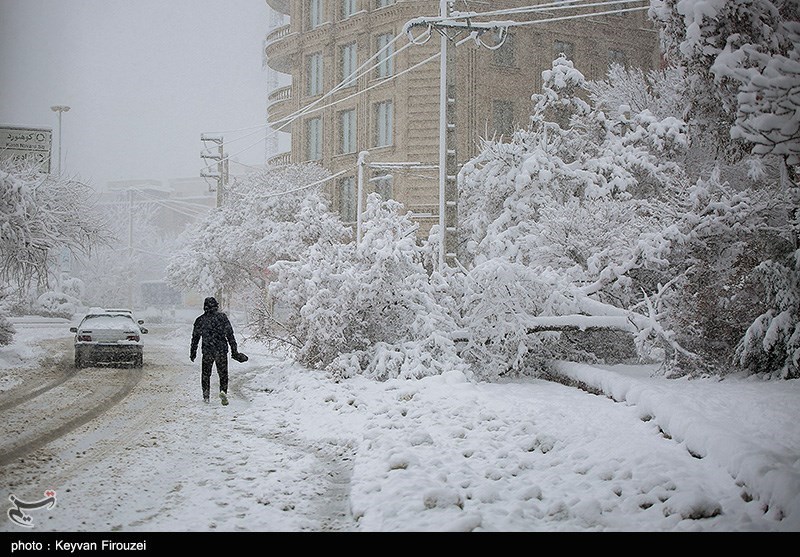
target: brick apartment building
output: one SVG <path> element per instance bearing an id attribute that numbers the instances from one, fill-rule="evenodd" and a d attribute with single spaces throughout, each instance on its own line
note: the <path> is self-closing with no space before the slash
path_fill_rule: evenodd
<path id="1" fill-rule="evenodd" d="M 439 203 L 438 171 L 430 168 L 439 161 L 439 63 L 437 58 L 406 73 L 402 73 L 439 52 L 440 43 L 438 34 L 426 43 L 403 48 L 409 41 L 402 33 L 405 23 L 417 17 L 439 15 L 439 0 L 265 0 L 274 13 L 276 25 L 265 38 L 265 60 L 271 70 L 292 78 L 268 93 L 268 123 L 277 128 L 293 114 L 316 101 L 318 110 L 305 114 L 282 129 L 291 134 L 291 151 L 276 154 L 268 161 L 270 165 L 315 161 L 333 173 L 345 173 L 328 186 L 335 208 L 346 222 L 356 221 L 357 162 L 359 151 L 369 151 L 369 162 L 420 162 L 428 167 L 417 169 L 370 170 L 365 195 L 373 190 L 402 202 L 416 217 L 422 234 L 438 221 Z M 603 78 L 611 61 L 651 69 L 660 64 L 657 34 L 644 11 L 639 11 L 514 27 L 502 47 L 493 51 L 470 40 L 456 47 L 455 94 L 456 158 L 461 165 L 479 152 L 481 139 L 508 135 L 516 125 L 525 125 L 530 113 L 531 95 L 541 87 L 541 74 L 558 54 L 564 52 L 589 79 Z M 454 10 L 482 12 L 541 4 L 542 0 L 471 2 L 455 1 Z M 329 96 L 324 96 L 389 43 L 389 47 L 366 67 L 377 66 Z M 566 11 L 496 17 L 500 20 L 531 21 L 578 13 Z M 631 6 L 615 4 L 591 9 L 596 13 Z"/>

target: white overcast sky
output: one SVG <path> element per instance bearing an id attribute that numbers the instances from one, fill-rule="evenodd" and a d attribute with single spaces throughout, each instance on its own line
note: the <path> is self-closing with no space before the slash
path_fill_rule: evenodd
<path id="1" fill-rule="evenodd" d="M 57 116 L 51 105 L 69 105 L 72 109 L 62 116 L 64 172 L 102 189 L 108 181 L 197 177 L 202 167 L 200 133 L 234 130 L 265 124 L 267 73 L 262 70 L 261 45 L 268 30 L 269 14 L 265 0 L 0 0 L 0 124 L 53 128 L 53 168 L 57 167 Z M 225 134 L 230 155 L 256 144 L 236 157 L 241 163 L 259 165 L 265 161 L 264 132 L 234 142 L 249 131 Z"/>

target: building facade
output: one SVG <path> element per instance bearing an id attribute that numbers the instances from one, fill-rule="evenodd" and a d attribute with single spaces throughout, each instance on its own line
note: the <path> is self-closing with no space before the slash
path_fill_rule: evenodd
<path id="1" fill-rule="evenodd" d="M 374 191 L 402 202 L 420 223 L 421 234 L 438 222 L 439 206 L 438 164 L 439 156 L 439 36 L 435 30 L 430 41 L 411 45 L 403 30 L 409 19 L 439 15 L 439 0 L 265 0 L 269 7 L 286 17 L 265 38 L 265 60 L 270 69 L 291 78 L 268 94 L 268 121 L 272 127 L 291 134 L 291 149 L 270 158 L 269 165 L 315 161 L 334 174 L 344 173 L 328 187 L 334 206 L 346 223 L 356 221 L 357 161 L 359 152 L 368 151 L 370 164 L 421 162 L 421 167 L 371 168 L 364 195 Z M 598 13 L 627 6 L 618 4 L 596 8 L 589 18 L 536 23 L 512 28 L 502 46 L 494 51 L 469 39 L 455 48 L 455 101 L 454 116 L 457 162 L 462 164 L 479 153 L 482 139 L 509 135 L 517 125 L 525 125 L 530 114 L 532 94 L 541 88 L 541 74 L 561 52 L 567 55 L 588 79 L 603 78 L 611 61 L 652 70 L 660 65 L 657 33 L 642 11 L 605 15 Z M 543 0 L 522 0 L 485 3 L 455 2 L 456 9 L 477 12 L 534 5 Z M 497 17 L 501 20 L 527 21 L 564 17 L 569 11 Z M 455 40 L 468 36 L 462 32 Z"/>

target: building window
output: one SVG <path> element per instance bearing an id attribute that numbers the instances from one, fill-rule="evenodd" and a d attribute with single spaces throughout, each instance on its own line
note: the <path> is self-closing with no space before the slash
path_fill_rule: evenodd
<path id="1" fill-rule="evenodd" d="M 617 50 L 613 49 L 609 49 L 608 54 L 608 59 L 609 65 L 613 64 L 617 64 L 622 66 L 626 66 L 626 55 L 624 51 Z"/>
<path id="2" fill-rule="evenodd" d="M 393 145 L 393 101 L 385 101 L 375 104 L 375 147 L 381 147 Z"/>
<path id="3" fill-rule="evenodd" d="M 554 43 L 554 51 L 553 49 L 554 58 L 558 58 L 561 54 L 565 55 L 568 60 L 573 60 L 574 52 L 574 45 L 575 44 L 563 41 L 557 40 Z"/>
<path id="4" fill-rule="evenodd" d="M 344 87 L 354 86 L 356 83 L 356 78 L 355 73 L 358 68 L 357 63 L 357 43 L 354 42 L 349 44 L 345 45 L 340 48 L 341 69 L 340 81 Z"/>
<path id="5" fill-rule="evenodd" d="M 342 179 L 339 183 L 339 212 L 341 220 L 346 223 L 356 222 L 357 218 L 357 194 L 356 181 L 354 177 L 350 176 Z"/>
<path id="6" fill-rule="evenodd" d="M 324 4 L 324 0 L 309 0 L 309 27 L 314 28 L 322 24 L 323 20 Z"/>
<path id="7" fill-rule="evenodd" d="M 306 146 L 307 151 L 306 158 L 309 161 L 317 161 L 322 159 L 322 146 L 323 142 L 322 131 L 322 119 L 318 117 L 316 118 L 312 118 L 306 121 L 306 135 L 307 139 Z"/>
<path id="8" fill-rule="evenodd" d="M 377 78 L 385 78 L 393 75 L 394 71 L 394 60 L 393 56 L 394 52 L 394 36 L 391 34 L 382 34 L 377 37 L 377 61 L 378 59 L 377 74 Z"/>
<path id="9" fill-rule="evenodd" d="M 348 18 L 356 12 L 357 8 L 357 0 L 341 0 L 341 18 L 344 19 Z"/>
<path id="10" fill-rule="evenodd" d="M 516 65 L 515 52 L 515 45 L 514 36 L 509 34 L 501 47 L 493 52 L 494 64 L 504 67 L 513 67 Z"/>
<path id="11" fill-rule="evenodd" d="M 321 94 L 323 89 L 323 57 L 321 53 L 316 53 L 307 57 L 307 95 L 312 96 Z"/>
<path id="12" fill-rule="evenodd" d="M 495 132 L 499 134 L 507 137 L 513 134 L 514 128 L 514 106 L 513 101 L 505 100 L 495 100 L 493 103 L 493 122 Z"/>
<path id="13" fill-rule="evenodd" d="M 376 0 L 375 4 L 376 8 L 381 8 L 390 6 L 394 4 L 395 4 L 396 0 Z"/>
<path id="14" fill-rule="evenodd" d="M 379 194 L 384 201 L 393 198 L 393 175 L 383 175 L 372 178 L 372 181 L 375 185 L 375 192 Z"/>
<path id="15" fill-rule="evenodd" d="M 356 151 L 356 142 L 357 138 L 356 133 L 356 111 L 353 109 L 340 112 L 339 117 L 340 132 L 339 137 L 339 150 L 340 154 L 352 153 Z"/>

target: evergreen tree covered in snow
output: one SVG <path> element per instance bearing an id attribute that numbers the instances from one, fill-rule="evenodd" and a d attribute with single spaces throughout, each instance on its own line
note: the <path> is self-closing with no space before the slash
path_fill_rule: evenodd
<path id="1" fill-rule="evenodd" d="M 288 304 L 291 310 L 287 326 L 290 341 L 295 345 L 298 360 L 308 366 L 330 370 L 339 377 L 360 373 L 378 379 L 394 377 L 421 377 L 464 366 L 455 354 L 455 346 L 448 333 L 456 329 L 452 316 L 440 303 L 439 298 L 447 290 L 438 274 L 429 276 L 423 264 L 424 253 L 416 241 L 416 227 L 399 203 L 392 200 L 382 201 L 376 193 L 367 198 L 361 242 L 320 242 L 310 245 L 298 261 L 281 261 L 270 267 L 278 275 L 270 290 L 274 296 Z"/>

